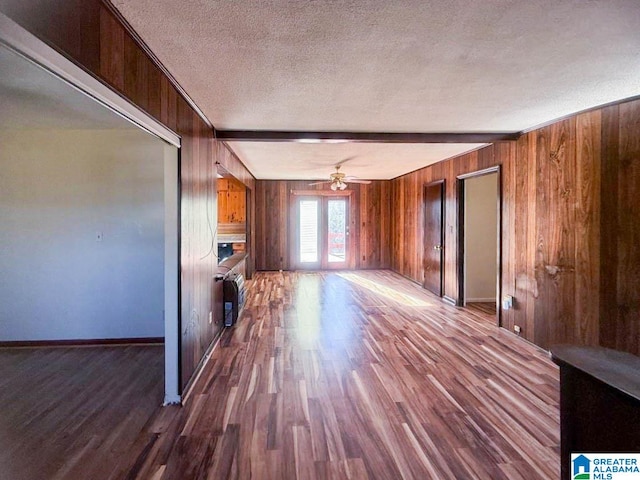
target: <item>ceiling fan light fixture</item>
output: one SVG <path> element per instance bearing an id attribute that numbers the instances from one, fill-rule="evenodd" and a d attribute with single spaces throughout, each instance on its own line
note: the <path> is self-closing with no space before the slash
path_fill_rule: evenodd
<path id="1" fill-rule="evenodd" d="M 331 190 L 335 191 L 340 190 L 342 191 L 346 189 L 348 185 L 343 181 L 341 180 L 343 179 L 336 178 L 331 184 L 330 186 Z"/>
<path id="2" fill-rule="evenodd" d="M 313 186 L 323 184 L 329 184 L 332 191 L 336 191 L 338 190 L 342 191 L 346 189 L 348 185 L 345 181 L 345 179 L 350 182 L 361 184 L 369 184 L 372 182 L 369 180 L 362 180 L 355 177 L 347 176 L 340 171 L 341 164 L 355 157 L 350 157 L 335 166 L 336 170 L 337 171 L 329 175 L 329 180 L 317 182 L 313 182 L 308 185 Z"/>

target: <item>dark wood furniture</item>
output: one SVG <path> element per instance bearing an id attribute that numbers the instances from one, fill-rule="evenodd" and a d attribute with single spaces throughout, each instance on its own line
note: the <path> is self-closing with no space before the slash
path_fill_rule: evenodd
<path id="1" fill-rule="evenodd" d="M 237 253 L 222 261 L 218 266 L 218 270 L 213 283 L 214 294 L 215 302 L 212 306 L 216 326 L 222 328 L 224 321 L 224 308 L 223 281 L 224 276 L 232 272 L 241 274 L 247 279 L 247 263 L 248 255 L 245 253 Z"/>
<path id="2" fill-rule="evenodd" d="M 560 366 L 561 416 L 561 471 L 563 480 L 571 478 L 570 463 L 570 453 L 585 452 L 640 452 L 640 370 L 640 357 L 627 353 L 599 347 L 585 347 L 570 345 L 552 346 L 551 353 L 553 361 Z"/>
<path id="3" fill-rule="evenodd" d="M 230 272 L 238 273 L 244 275 L 242 276 L 247 277 L 246 267 L 247 253 L 237 253 L 226 259 L 218 265 L 218 269 L 219 273 L 224 275 Z"/>

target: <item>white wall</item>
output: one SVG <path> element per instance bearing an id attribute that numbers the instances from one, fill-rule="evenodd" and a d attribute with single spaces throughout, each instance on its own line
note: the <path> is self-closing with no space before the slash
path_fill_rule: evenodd
<path id="1" fill-rule="evenodd" d="M 496 301 L 497 260 L 497 173 L 469 178 L 464 181 L 465 187 L 465 223 L 464 227 L 465 241 L 465 301 Z"/>
<path id="2" fill-rule="evenodd" d="M 164 333 L 164 143 L 142 132 L 133 130 L 69 131 L 32 130 L 28 131 L 0 131 L 0 340 L 43 340 L 140 337 L 162 337 Z"/>

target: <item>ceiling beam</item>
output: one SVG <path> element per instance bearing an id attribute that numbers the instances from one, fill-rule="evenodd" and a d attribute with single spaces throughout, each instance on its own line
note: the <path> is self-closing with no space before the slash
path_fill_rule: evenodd
<path id="1" fill-rule="evenodd" d="M 346 132 L 324 131 L 320 132 L 298 131 L 250 130 L 221 130 L 215 129 L 216 139 L 228 141 L 261 142 L 337 143 L 341 142 L 370 143 L 493 143 L 518 140 L 521 132 L 484 132 L 428 133 L 406 132 Z"/>

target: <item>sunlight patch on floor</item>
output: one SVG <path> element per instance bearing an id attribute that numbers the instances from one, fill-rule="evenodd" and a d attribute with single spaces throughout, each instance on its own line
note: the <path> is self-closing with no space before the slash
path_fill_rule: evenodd
<path id="1" fill-rule="evenodd" d="M 367 289 L 378 295 L 382 296 L 406 306 L 421 307 L 431 307 L 436 305 L 434 303 L 425 301 L 411 296 L 394 289 L 387 286 L 366 278 L 354 273 L 348 273 L 344 272 L 337 274 L 338 276 Z"/>
<path id="2" fill-rule="evenodd" d="M 297 325 L 296 334 L 299 344 L 302 348 L 312 348 L 319 338 L 321 330 L 321 281 L 319 277 L 313 276 L 303 276 L 299 280 L 295 295 L 295 300 L 294 304 L 297 311 Z"/>

